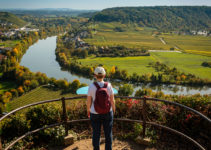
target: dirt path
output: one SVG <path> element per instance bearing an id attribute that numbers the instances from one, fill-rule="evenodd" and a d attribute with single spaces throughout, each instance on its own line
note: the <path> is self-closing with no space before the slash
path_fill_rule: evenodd
<path id="1" fill-rule="evenodd" d="M 160 40 L 165 46 L 166 44 L 166 43 L 163 38 L 160 38 Z"/>
<path id="2" fill-rule="evenodd" d="M 112 145 L 113 150 L 157 150 L 153 148 L 148 148 L 144 146 L 139 145 L 133 142 L 123 141 L 118 140 L 114 140 L 113 143 L 113 147 Z M 72 145 L 64 149 L 65 150 L 91 150 L 93 149 L 92 145 L 92 141 L 91 139 L 87 139 L 85 140 L 81 140 L 76 142 Z M 101 142 L 100 147 L 101 150 L 104 150 L 105 148 L 105 143 L 103 142 Z"/>
<path id="3" fill-rule="evenodd" d="M 168 52 L 173 53 L 171 52 L 176 53 L 174 52 L 179 53 L 183 53 L 181 51 L 173 50 L 174 51 L 166 50 L 149 50 L 149 52 Z"/>

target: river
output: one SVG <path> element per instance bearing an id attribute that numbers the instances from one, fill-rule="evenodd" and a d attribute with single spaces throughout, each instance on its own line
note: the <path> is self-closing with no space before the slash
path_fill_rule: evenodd
<path id="1" fill-rule="evenodd" d="M 92 80 L 81 77 L 74 75 L 67 71 L 63 71 L 56 60 L 55 50 L 56 48 L 56 36 L 52 36 L 54 37 L 49 37 L 46 39 L 40 40 L 36 43 L 34 45 L 30 46 L 26 53 L 22 58 L 20 64 L 20 65 L 24 66 L 28 68 L 33 72 L 40 72 L 44 73 L 49 77 L 53 77 L 57 79 L 65 79 L 71 82 L 75 79 L 77 79 L 82 83 L 84 83 L 89 84 L 93 82 Z M 158 91 L 162 90 L 165 94 L 182 95 L 186 95 L 199 93 L 203 95 L 204 94 L 211 94 L 211 88 L 206 86 L 198 88 L 194 87 L 185 86 L 171 85 L 159 85 L 153 86 L 149 84 L 147 85 L 134 86 L 135 91 L 144 87 L 146 88 L 150 88 L 154 91 Z M 119 83 L 113 83 L 114 87 L 118 88 Z"/>

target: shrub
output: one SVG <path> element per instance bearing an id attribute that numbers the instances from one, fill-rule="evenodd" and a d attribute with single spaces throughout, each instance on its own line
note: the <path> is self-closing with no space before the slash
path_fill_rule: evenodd
<path id="1" fill-rule="evenodd" d="M 19 114 L 15 114 L 17 115 L 11 116 L 11 118 L 3 120 L 3 121 L 0 126 L 1 126 L 1 134 L 3 142 L 5 140 L 9 141 L 16 137 L 20 136 L 27 132 L 28 130 L 27 122 L 24 116 L 25 115 Z"/>
<path id="2" fill-rule="evenodd" d="M 53 128 L 49 128 L 41 131 L 39 132 L 37 137 L 34 137 L 35 146 L 36 145 L 38 145 L 40 143 L 48 143 L 48 145 L 55 146 L 59 146 L 64 144 L 65 130 L 63 126 L 61 124 L 61 126 Z"/>
<path id="3" fill-rule="evenodd" d="M 150 96 L 152 95 L 152 90 L 150 89 L 142 89 L 144 90 L 140 89 L 137 91 L 136 90 L 135 96 L 141 97 L 142 96 L 147 96 L 145 95 Z"/>
<path id="4" fill-rule="evenodd" d="M 29 109 L 26 113 L 26 118 L 28 121 L 31 130 L 36 129 L 42 127 L 46 125 L 48 125 L 56 123 L 61 120 L 60 114 L 60 110 L 59 106 L 55 103 L 53 104 L 44 105 L 36 106 L 34 107 Z"/>
<path id="5" fill-rule="evenodd" d="M 75 94 L 77 89 L 80 87 L 80 81 L 78 80 L 73 80 L 73 81 L 70 85 L 70 89 L 71 93 L 74 93 Z"/>
<path id="6" fill-rule="evenodd" d="M 128 96 L 132 94 L 134 89 L 133 89 L 132 85 L 128 84 L 125 84 L 119 87 L 118 95 L 119 94 L 121 96 Z"/>
<path id="7" fill-rule="evenodd" d="M 31 80 L 30 87 L 32 89 L 34 89 L 39 86 L 39 84 L 37 80 Z"/>
<path id="8" fill-rule="evenodd" d="M 19 86 L 17 90 L 20 96 L 21 95 L 24 93 L 23 87 L 21 85 L 20 88 Z"/>
<path id="9" fill-rule="evenodd" d="M 18 97 L 18 91 L 15 89 L 11 89 L 12 96 L 14 97 Z"/>

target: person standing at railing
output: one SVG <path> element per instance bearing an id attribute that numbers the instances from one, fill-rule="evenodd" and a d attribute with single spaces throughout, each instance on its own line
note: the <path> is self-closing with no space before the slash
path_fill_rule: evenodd
<path id="1" fill-rule="evenodd" d="M 113 119 L 113 115 L 115 112 L 115 105 L 114 94 L 111 83 L 105 82 L 104 81 L 104 80 L 106 73 L 103 67 L 97 67 L 94 72 L 95 77 L 98 81 L 91 84 L 90 85 L 88 90 L 87 101 L 87 114 L 91 121 L 91 123 L 93 130 L 92 142 L 94 149 L 95 150 L 99 150 L 100 148 L 101 125 L 103 125 L 104 132 L 105 138 L 105 150 L 112 150 L 112 135 Z"/>

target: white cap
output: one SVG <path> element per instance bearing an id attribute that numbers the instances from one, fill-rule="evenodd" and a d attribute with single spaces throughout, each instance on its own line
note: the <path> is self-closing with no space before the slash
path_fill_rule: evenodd
<path id="1" fill-rule="evenodd" d="M 94 74 L 96 75 L 100 74 L 105 75 L 106 73 L 104 68 L 102 67 L 98 67 L 96 68 L 95 69 Z"/>

